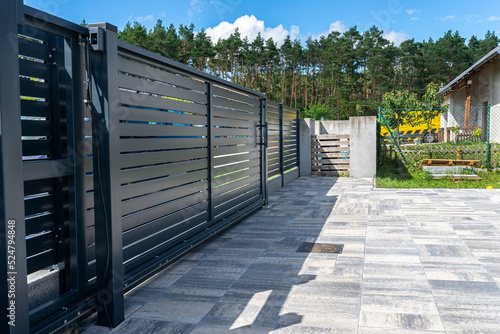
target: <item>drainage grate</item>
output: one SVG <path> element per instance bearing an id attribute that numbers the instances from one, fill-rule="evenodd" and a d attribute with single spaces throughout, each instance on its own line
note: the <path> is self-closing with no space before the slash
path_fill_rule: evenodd
<path id="1" fill-rule="evenodd" d="M 318 253 L 333 253 L 342 254 L 343 249 L 344 245 L 338 244 L 313 243 L 303 242 L 299 248 L 298 247 L 297 252 Z"/>

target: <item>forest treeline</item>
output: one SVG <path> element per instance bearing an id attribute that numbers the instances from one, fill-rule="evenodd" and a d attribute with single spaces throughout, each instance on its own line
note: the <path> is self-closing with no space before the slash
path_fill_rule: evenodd
<path id="1" fill-rule="evenodd" d="M 300 109 L 304 115 L 315 117 L 321 116 L 333 119 L 345 119 L 354 114 L 375 115 L 384 93 L 394 90 L 407 90 L 420 96 L 425 94 L 427 84 L 434 83 L 439 85 L 447 83 L 497 46 L 500 40 L 493 32 L 488 31 L 482 40 L 473 35 L 468 41 L 457 32 L 448 31 L 438 40 L 417 41 L 410 39 L 396 46 L 383 37 L 383 32 L 375 26 L 361 33 L 355 26 L 343 33 L 333 32 L 317 40 L 309 38 L 305 43 L 287 37 L 279 48 L 273 39 L 264 39 L 260 34 L 252 41 L 242 37 L 238 30 L 225 39 L 212 41 L 203 29 L 196 33 L 194 24 L 165 27 L 160 19 L 156 26 L 149 30 L 139 22 L 129 23 L 118 34 L 119 39 L 233 82 L 267 94 L 269 99 Z"/>

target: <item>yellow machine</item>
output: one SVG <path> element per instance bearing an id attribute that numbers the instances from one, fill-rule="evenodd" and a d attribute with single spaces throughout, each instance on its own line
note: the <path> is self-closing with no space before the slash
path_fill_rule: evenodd
<path id="1" fill-rule="evenodd" d="M 439 115 L 432 120 L 432 126 L 431 131 L 429 131 L 426 124 L 422 124 L 417 126 L 403 125 L 399 127 L 400 138 L 404 141 L 411 141 L 419 137 L 423 138 L 423 142 L 432 142 L 437 141 L 438 137 L 438 132 L 441 126 L 440 127 L 441 116 Z M 389 140 L 391 137 L 389 131 L 385 125 L 381 127 L 380 134 L 385 140 Z M 398 129 L 390 129 L 394 132 Z"/>

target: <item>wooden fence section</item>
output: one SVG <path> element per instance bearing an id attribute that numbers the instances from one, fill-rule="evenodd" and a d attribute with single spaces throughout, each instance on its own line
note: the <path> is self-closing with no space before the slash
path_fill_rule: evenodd
<path id="1" fill-rule="evenodd" d="M 312 174 L 316 175 L 337 176 L 349 173 L 350 163 L 350 142 L 349 135 L 317 135 L 315 136 L 311 136 L 311 152 Z"/>
<path id="2" fill-rule="evenodd" d="M 477 136 L 469 132 L 465 132 L 467 133 L 459 133 L 455 135 L 455 142 L 461 142 L 468 141 L 479 142 L 481 141 L 481 137 L 479 136 Z"/>
<path id="3" fill-rule="evenodd" d="M 408 163 L 417 162 L 425 158 L 446 159 L 480 160 L 480 165 L 486 165 L 487 155 L 487 145 L 484 143 L 480 143 L 470 146 L 447 147 L 428 145 L 418 146 L 402 147 L 402 151 Z M 381 149 L 381 161 L 391 160 L 393 159 L 400 158 L 400 152 L 392 145 L 383 145 Z M 500 167 L 500 144 L 491 144 L 490 152 L 490 165 L 493 167 Z"/>

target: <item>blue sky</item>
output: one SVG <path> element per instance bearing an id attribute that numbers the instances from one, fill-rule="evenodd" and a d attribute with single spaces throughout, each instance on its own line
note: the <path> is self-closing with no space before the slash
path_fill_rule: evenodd
<path id="1" fill-rule="evenodd" d="M 94 0 L 81 1 L 67 0 L 25 0 L 25 4 L 48 12 L 73 22 L 79 23 L 84 19 L 88 22 L 109 22 L 123 29 L 127 21 L 138 21 L 151 29 L 159 18 L 167 27 L 171 22 L 177 27 L 181 24 L 194 23 L 197 31 L 204 27 L 213 39 L 227 36 L 237 27 L 252 40 L 259 31 L 266 37 L 272 37 L 279 42 L 289 34 L 304 41 L 310 36 L 317 37 L 334 30 L 343 31 L 355 25 L 361 32 L 374 25 L 384 30 L 386 38 L 398 44 L 404 39 L 413 38 L 418 41 L 430 38 L 436 39 L 440 37 L 448 30 L 458 30 L 462 36 L 468 38 L 473 35 L 483 37 L 487 30 L 495 31 L 500 35 L 500 0 L 457 0 L 453 1 L 403 0 L 389 0 L 379 1 L 373 0 L 341 1 L 337 0 L 319 1 L 223 0 L 190 0 L 186 1 L 156 0 L 141 1 L 121 0 L 98 1 Z"/>

